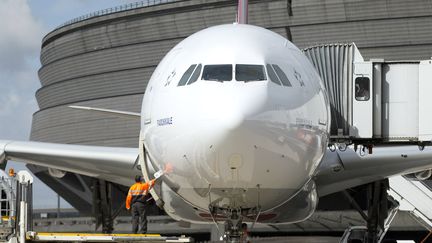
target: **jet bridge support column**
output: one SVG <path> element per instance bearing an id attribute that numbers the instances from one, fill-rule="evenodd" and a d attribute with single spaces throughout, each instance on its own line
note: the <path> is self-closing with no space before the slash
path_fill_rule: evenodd
<path id="1" fill-rule="evenodd" d="M 368 185 L 368 211 L 367 228 L 366 243 L 376 243 L 380 241 L 380 230 L 385 231 L 385 225 L 384 227 L 385 220 L 388 216 L 389 202 L 388 198 L 387 191 L 389 187 L 388 180 L 382 181 L 377 181 Z"/>

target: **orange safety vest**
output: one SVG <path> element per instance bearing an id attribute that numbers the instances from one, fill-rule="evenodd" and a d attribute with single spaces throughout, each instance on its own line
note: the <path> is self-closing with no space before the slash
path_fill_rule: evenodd
<path id="1" fill-rule="evenodd" d="M 145 197 L 150 189 L 154 186 L 155 182 L 156 179 L 154 179 L 149 182 L 145 183 L 142 182 L 138 182 L 131 186 L 128 193 L 126 200 L 126 208 L 129 209 L 130 209 L 132 200 L 133 201 L 141 201 L 136 199 L 139 199 L 144 200 Z"/>

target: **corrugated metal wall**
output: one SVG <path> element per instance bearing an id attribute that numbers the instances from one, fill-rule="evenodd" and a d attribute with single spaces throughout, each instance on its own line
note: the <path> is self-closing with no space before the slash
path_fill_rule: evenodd
<path id="1" fill-rule="evenodd" d="M 291 32 L 293 42 L 302 48 L 312 45 L 325 43 L 336 42 L 348 43 L 355 42 L 365 58 L 382 58 L 394 60 L 399 59 L 424 59 L 432 57 L 432 10 L 432 1 L 426 0 L 394 0 L 390 1 L 380 0 L 329 0 L 323 1 L 315 0 L 297 1 L 292 1 L 293 15 L 288 22 Z"/>

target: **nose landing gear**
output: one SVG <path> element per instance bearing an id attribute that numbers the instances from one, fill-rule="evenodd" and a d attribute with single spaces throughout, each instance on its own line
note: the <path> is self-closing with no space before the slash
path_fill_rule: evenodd
<path id="1" fill-rule="evenodd" d="M 223 215 L 224 218 L 226 218 L 224 225 L 224 231 L 222 237 L 224 242 L 229 243 L 243 243 L 247 242 L 247 224 L 243 223 L 243 219 L 246 215 L 250 215 L 250 213 L 255 213 L 258 211 L 254 208 L 245 209 L 241 208 L 226 208 L 210 207 L 210 211 L 214 221 L 217 225 L 215 218 Z"/>
<path id="2" fill-rule="evenodd" d="M 224 238 L 225 242 L 234 243 L 241 242 L 242 234 L 241 229 L 243 216 L 238 215 L 237 211 L 232 211 L 232 212 L 229 219 L 225 221 L 224 236 Z"/>

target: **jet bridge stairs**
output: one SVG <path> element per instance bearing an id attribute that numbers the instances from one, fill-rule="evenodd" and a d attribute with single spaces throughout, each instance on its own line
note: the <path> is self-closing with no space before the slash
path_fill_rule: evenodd
<path id="1" fill-rule="evenodd" d="M 331 111 L 330 149 L 337 149 L 344 150 L 348 146 L 352 146 L 356 149 L 361 149 L 372 154 L 374 146 L 409 145 L 418 145 L 420 150 L 432 143 L 432 105 L 430 94 L 432 87 L 432 60 L 416 61 L 386 61 L 382 59 L 373 59 L 366 61 L 354 43 L 350 44 L 328 44 L 314 46 L 303 50 L 321 77 L 328 92 Z M 388 194 L 399 203 L 389 213 L 384 225 L 376 242 L 380 242 L 384 236 L 398 210 L 407 212 L 428 230 L 432 230 L 432 192 L 430 187 L 423 181 L 431 177 L 432 171 L 428 170 L 415 175 L 397 176 L 389 179 Z M 348 228 L 340 242 L 350 242 L 350 234 L 356 231 L 366 231 L 364 226 Z"/>

